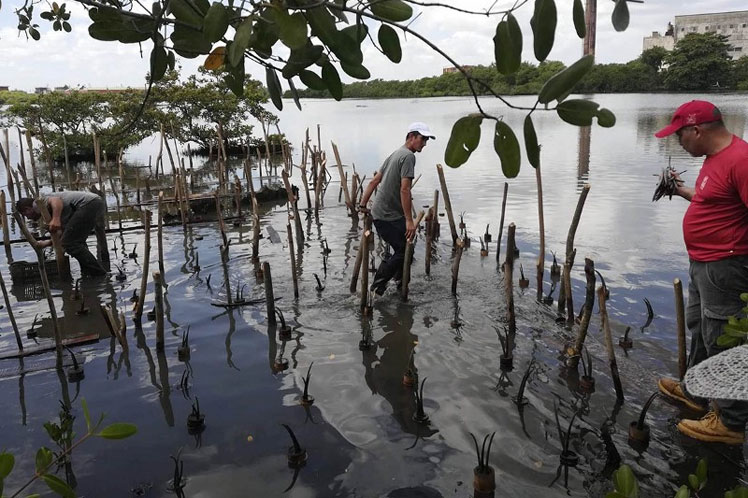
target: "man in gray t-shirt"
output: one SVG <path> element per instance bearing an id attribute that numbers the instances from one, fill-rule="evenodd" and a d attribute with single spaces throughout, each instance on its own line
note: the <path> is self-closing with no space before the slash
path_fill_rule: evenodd
<path id="1" fill-rule="evenodd" d="M 109 265 L 108 252 L 104 226 L 106 211 L 106 203 L 101 197 L 93 193 L 78 191 L 64 191 L 41 195 L 46 201 L 51 217 L 48 228 L 50 232 L 62 231 L 61 242 L 66 252 L 78 260 L 83 274 L 92 275 L 104 275 Z M 25 217 L 36 221 L 42 216 L 35 201 L 30 198 L 21 198 L 16 203 L 16 209 Z M 87 246 L 87 239 L 92 230 L 96 232 L 100 262 L 92 255 Z M 41 242 L 43 246 L 51 245 L 51 240 Z"/>
<path id="2" fill-rule="evenodd" d="M 394 278 L 400 285 L 406 242 L 414 236 L 415 228 L 412 216 L 411 188 L 415 169 L 415 152 L 420 152 L 430 139 L 436 138 L 425 123 L 415 122 L 410 125 L 407 132 L 405 144 L 393 152 L 384 162 L 380 170 L 375 175 L 366 188 L 360 202 L 360 209 L 365 211 L 369 200 L 375 188 L 380 187 L 371 210 L 375 227 L 380 237 L 392 247 L 394 253 L 380 264 L 370 289 L 379 295 L 383 294 L 390 279 Z"/>

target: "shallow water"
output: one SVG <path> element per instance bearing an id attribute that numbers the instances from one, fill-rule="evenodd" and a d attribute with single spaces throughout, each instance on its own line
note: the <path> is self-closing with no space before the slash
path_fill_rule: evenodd
<path id="1" fill-rule="evenodd" d="M 520 261 L 533 284 L 526 292 L 516 291 L 518 334 L 513 371 L 502 375 L 498 362 L 500 350 L 495 329 L 504 321 L 503 275 L 496 267 L 494 252 L 503 181 L 487 132 L 471 161 L 460 169 L 446 171 L 453 207 L 464 214 L 474 245 L 463 254 L 457 297 L 451 296 L 449 230 L 444 218 L 431 277 L 424 276 L 424 242 L 417 244 L 409 301 L 401 303 L 393 288 L 376 302 L 372 319 L 360 316 L 357 297 L 347 292 L 360 232 L 337 201 L 337 184 L 328 189 L 319 224 L 305 219 L 306 245 L 298 255 L 301 299 L 293 300 L 285 227 L 287 218 L 285 205 L 266 206 L 259 257 L 271 265 L 277 304 L 294 330 L 292 340 L 282 342 L 267 324 L 264 304 L 225 311 L 210 304 L 226 298 L 215 223 L 165 229 L 167 335 L 165 352 L 155 351 L 155 323 L 144 320 L 142 331 L 133 329 L 129 298 L 141 282 L 142 232 L 125 232 L 127 252 L 138 242 L 139 261 L 117 255 L 128 279 L 124 282 L 84 282 L 83 292 L 92 314 L 77 318 L 70 288 L 58 284 L 53 292 L 66 334 L 106 333 L 95 307 L 99 299 L 127 312 L 129 356 L 109 339 L 73 349 L 85 363 L 86 379 L 71 385 L 49 368 L 51 355 L 2 362 L 0 446 L 17 455 L 17 465 L 5 489 L 15 490 L 32 472 L 35 448 L 51 444 L 40 426 L 57 415 L 59 398 L 72 398 L 78 434 L 84 430 L 79 400 L 85 398 L 93 413 L 107 412 L 107 420 L 136 423 L 139 434 L 124 441 L 90 441 L 74 451 L 73 464 L 80 496 L 168 496 L 174 456 L 181 450 L 188 496 L 280 496 L 294 479 L 285 456 L 290 441 L 280 423 L 291 425 L 310 457 L 287 496 L 471 496 L 475 457 L 470 431 L 478 437 L 497 431 L 490 460 L 497 470 L 498 496 L 602 496 L 611 489 L 610 472 L 616 463 L 615 454 L 634 468 L 646 496 L 672 496 L 702 456 L 708 456 L 711 475 L 703 496 L 717 496 L 746 476 L 743 448 L 699 445 L 678 436 L 673 426 L 680 410 L 657 400 L 648 416 L 653 442 L 640 454 L 627 444 L 627 427 L 655 386 L 656 377 L 676 372 L 672 278 L 687 280 L 687 261 L 679 230 L 685 202 L 650 202 L 656 174 L 672 154 L 674 165 L 695 179 L 700 160 L 686 157 L 674 141 L 657 142 L 650 134 L 666 122 L 671 109 L 689 96 L 602 96 L 598 101 L 617 112 L 618 125 L 610 130 L 593 127 L 589 173 L 577 175 L 577 129 L 542 114 L 535 122 L 543 147 L 547 248 L 561 254 L 581 182 L 592 184 L 576 240 L 575 303 L 580 306 L 583 290 L 582 257 L 592 257 L 612 290 L 609 310 L 614 319 L 614 338 L 630 325 L 635 347 L 626 354 L 616 348 L 627 401 L 617 408 L 598 322 L 591 325 L 588 346 L 594 358 L 596 393 L 582 397 L 558 361 L 566 330 L 554 323 L 554 311 L 534 301 L 537 230 L 534 172 L 528 166 L 510 183 L 506 222 L 516 222 Z M 433 165 L 441 160 L 452 120 L 473 109 L 464 98 L 390 101 L 307 102 L 305 112 L 320 119 L 323 135 L 337 141 L 344 161 L 368 176 L 401 140 L 398 129 L 415 118 L 426 120 L 440 137 L 418 156 L 417 173 L 424 173 L 414 192 L 416 206 L 429 204 L 438 180 Z M 251 224 L 230 228 L 230 284 L 232 291 L 246 283 L 245 298 L 263 297 L 251 260 Z M 579 466 L 549 488 L 558 468 L 560 447 L 553 412 L 556 403 L 565 427 L 574 410 L 581 410 L 569 445 L 581 456 Z M 425 428 L 412 420 L 416 403 L 401 379 L 413 350 L 415 366 L 425 383 L 424 406 L 431 423 Z M 719 96 L 718 102 L 736 134 L 745 129 L 745 109 L 737 96 Z M 23 301 L 13 305 L 22 332 L 30 328 L 35 314 L 48 317 L 45 302 Z M 185 420 L 196 397 L 207 419 L 200 439 L 188 434 Z M 530 359 L 536 360 L 526 393 L 529 403 L 520 413 L 512 399 Z M 281 125 L 290 138 L 300 137 L 306 122 L 292 111 L 283 111 Z M 307 368 L 314 360 L 310 392 L 317 401 L 307 410 L 298 404 Z M 0 318 L 0 350 L 7 353 L 16 347 L 6 314 Z M 494 237 L 489 258 L 480 258 L 477 237 L 489 222 Z M 191 361 L 185 365 L 175 353 L 186 326 L 190 326 Z M 643 332 L 639 330 L 647 318 L 642 298 L 651 300 L 656 318 Z M 357 348 L 363 333 L 371 331 L 376 347 L 362 352 Z M 278 373 L 272 366 L 279 354 L 289 362 L 289 369 Z M 31 250 L 15 245 L 15 259 L 31 259 Z M 324 263 L 320 240 L 326 239 L 333 251 Z M 129 159 L 145 162 L 147 143 Z M 269 225 L 280 234 L 282 243 L 270 242 Z M 520 125 L 522 114 L 510 112 L 505 119 Z M 146 309 L 153 307 L 152 283 L 146 299 Z M 17 368 L 43 369 L 22 375 L 14 374 Z M 325 290 L 317 293 L 315 273 L 322 279 Z M 201 273 L 191 272 L 198 252 Z M 189 369 L 188 393 L 180 383 Z M 40 341 L 51 333 L 45 321 Z"/>

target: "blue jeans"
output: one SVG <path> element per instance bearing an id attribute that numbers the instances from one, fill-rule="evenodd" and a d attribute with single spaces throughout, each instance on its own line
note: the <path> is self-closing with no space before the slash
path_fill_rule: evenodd
<path id="1" fill-rule="evenodd" d="M 387 282 L 393 278 L 398 281 L 402 278 L 403 264 L 405 255 L 406 241 L 405 233 L 406 231 L 406 223 L 404 217 L 397 220 L 390 221 L 386 220 L 374 220 L 373 222 L 379 236 L 389 244 L 393 251 L 389 258 L 381 262 L 376 273 L 371 288 L 385 289 Z"/>
<path id="2" fill-rule="evenodd" d="M 748 255 L 743 255 L 712 262 L 700 262 L 691 260 L 689 271 L 688 305 L 686 311 L 686 323 L 692 335 L 688 366 L 692 367 L 706 359 L 721 352 L 725 349 L 717 345 L 717 339 L 723 332 L 723 327 L 727 322 L 729 316 L 738 316 L 745 304 L 740 299 L 740 293 L 748 291 Z M 715 400 L 721 420 L 726 427 L 743 432 L 748 419 L 748 402 L 732 400 Z"/>

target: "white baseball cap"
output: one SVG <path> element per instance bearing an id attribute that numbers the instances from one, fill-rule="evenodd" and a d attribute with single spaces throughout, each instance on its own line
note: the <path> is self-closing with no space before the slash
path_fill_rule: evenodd
<path id="1" fill-rule="evenodd" d="M 421 122 L 414 122 L 409 125 L 407 133 L 416 132 L 423 136 L 436 140 L 436 136 L 432 133 L 430 129 L 425 123 Z"/>

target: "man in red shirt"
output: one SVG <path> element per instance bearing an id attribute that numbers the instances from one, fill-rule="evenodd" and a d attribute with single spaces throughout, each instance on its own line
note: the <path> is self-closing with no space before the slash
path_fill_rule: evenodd
<path id="1" fill-rule="evenodd" d="M 724 350 L 717 342 L 729 317 L 739 315 L 744 305 L 739 294 L 748 291 L 748 144 L 725 129 L 719 109 L 709 102 L 694 100 L 679 107 L 674 114 L 670 124 L 654 135 L 660 138 L 676 133 L 681 146 L 694 157 L 706 156 L 694 188 L 683 186 L 679 178 L 676 194 L 691 202 L 683 219 L 683 233 L 690 261 L 688 299 L 686 321 L 692 336 L 689 363 L 691 367 Z M 678 425 L 679 432 L 700 441 L 743 444 L 745 437 L 745 425 L 748 420 L 748 401 L 713 400 L 715 408 L 699 420 L 682 420 Z M 696 412 L 706 412 L 708 408 L 707 400 L 690 396 L 681 383 L 664 377 L 658 385 L 663 394 Z"/>

